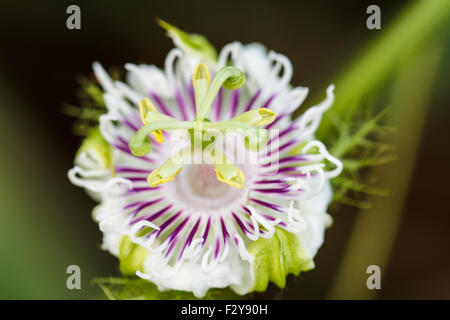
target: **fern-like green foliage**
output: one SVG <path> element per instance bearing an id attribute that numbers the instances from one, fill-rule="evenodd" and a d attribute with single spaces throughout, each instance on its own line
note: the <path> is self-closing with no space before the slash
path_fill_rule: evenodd
<path id="1" fill-rule="evenodd" d="M 106 113 L 106 107 L 103 98 L 103 91 L 96 79 L 95 76 L 89 78 L 85 76 L 81 76 L 78 81 L 80 86 L 77 91 L 77 94 L 79 102 L 79 106 L 68 104 L 62 105 L 62 112 L 69 116 L 76 118 L 72 126 L 72 130 L 75 135 L 83 136 L 87 136 L 92 129 L 97 127 L 99 118 L 102 114 Z M 119 80 L 121 73 L 117 68 L 110 73 L 113 80 Z"/>
<path id="2" fill-rule="evenodd" d="M 366 207 L 370 205 L 365 199 L 366 194 L 386 195 L 387 191 L 376 187 L 376 178 L 371 171 L 374 167 L 384 164 L 395 159 L 395 149 L 382 141 L 387 141 L 386 136 L 392 132 L 392 128 L 382 124 L 383 116 L 387 111 L 378 112 L 363 102 L 366 97 L 378 94 L 380 89 L 387 84 L 394 72 L 408 54 L 413 52 L 425 44 L 435 32 L 447 24 L 450 13 L 450 0 L 436 0 L 434 1 L 415 1 L 408 4 L 405 8 L 380 35 L 377 39 L 366 48 L 333 82 L 336 86 L 336 101 L 330 110 L 326 112 L 317 134 L 319 140 L 324 141 L 333 155 L 339 157 L 344 163 L 344 171 L 338 178 L 331 180 L 334 185 L 335 202 L 344 203 L 360 207 Z"/>
<path id="3" fill-rule="evenodd" d="M 358 112 L 345 113 L 338 116 L 333 110 L 329 110 L 325 116 L 329 118 L 331 124 L 327 138 L 327 145 L 329 145 L 331 154 L 339 158 L 343 163 L 343 171 L 340 176 L 332 180 L 335 202 L 363 208 L 367 208 L 371 205 L 366 199 L 366 195 L 375 195 L 384 196 L 389 194 L 388 191 L 377 186 L 377 179 L 373 172 L 373 168 L 387 163 L 396 159 L 395 149 L 394 146 L 386 142 L 396 129 L 383 123 L 384 116 L 388 113 L 389 108 L 378 111 L 371 105 L 366 105 L 368 106 L 358 109 Z"/>
<path id="4" fill-rule="evenodd" d="M 98 278 L 93 280 L 93 283 L 98 284 L 109 300 L 198 300 L 191 292 L 177 291 L 166 291 L 162 292 L 158 290 L 156 285 L 146 280 L 134 277 L 112 277 L 108 278 Z M 202 300 L 231 300 L 242 299 L 243 297 L 233 293 L 230 289 L 226 288 L 227 289 L 211 289 Z"/>

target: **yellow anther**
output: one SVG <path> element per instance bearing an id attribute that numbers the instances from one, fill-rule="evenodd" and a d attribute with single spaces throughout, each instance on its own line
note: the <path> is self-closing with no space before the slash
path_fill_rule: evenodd
<path id="1" fill-rule="evenodd" d="M 267 125 L 273 122 L 275 119 L 277 115 L 276 113 L 269 109 L 265 108 L 257 108 L 259 115 L 261 118 L 261 119 L 253 125 L 258 126 L 260 126 Z"/>
<path id="2" fill-rule="evenodd" d="M 162 177 L 159 173 L 159 169 L 154 170 L 148 177 L 147 180 L 151 187 L 155 187 L 156 186 L 173 180 L 178 173 L 183 169 L 181 168 L 172 175 L 168 177 Z"/>
<path id="3" fill-rule="evenodd" d="M 192 80 L 194 91 L 195 100 L 196 108 L 197 114 L 198 112 L 203 100 L 207 93 L 210 83 L 210 76 L 208 68 L 206 64 L 202 63 L 196 65 L 193 75 Z"/>
<path id="4" fill-rule="evenodd" d="M 237 188 L 242 189 L 245 183 L 245 177 L 241 170 L 240 170 L 236 168 L 236 175 L 233 176 L 229 178 L 228 179 L 222 176 L 219 171 L 215 167 L 215 173 L 216 171 L 217 178 L 220 182 L 225 183 Z"/>
<path id="5" fill-rule="evenodd" d="M 145 98 L 141 100 L 140 100 L 138 105 L 140 113 L 141 119 L 144 125 L 148 124 L 147 123 L 146 119 L 147 115 L 150 111 L 154 112 L 158 112 L 155 106 L 151 103 L 150 99 L 146 98 Z M 163 133 L 162 135 L 162 130 L 158 130 L 153 132 L 152 133 L 155 139 L 158 143 L 160 143 L 164 142 Z"/>
<path id="6" fill-rule="evenodd" d="M 197 64 L 194 70 L 192 81 L 195 87 L 195 85 L 196 81 L 205 79 L 209 85 L 210 81 L 210 75 L 209 70 L 206 64 L 202 63 L 198 63 L 200 64 Z"/>

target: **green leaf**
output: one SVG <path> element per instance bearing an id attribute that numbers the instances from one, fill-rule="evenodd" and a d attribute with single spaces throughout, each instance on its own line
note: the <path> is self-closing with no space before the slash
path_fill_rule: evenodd
<path id="1" fill-rule="evenodd" d="M 286 284 L 286 276 L 293 273 L 296 277 L 302 271 L 307 271 L 314 268 L 314 264 L 311 257 L 307 256 L 301 245 L 297 236 L 287 231 L 275 227 L 276 230 L 273 237 L 269 239 L 260 239 L 251 243 L 248 249 L 250 254 L 254 256 L 254 273 L 255 277 L 253 290 L 261 292 L 266 290 L 270 280 L 279 287 L 284 288 Z"/>
<path id="2" fill-rule="evenodd" d="M 167 31 L 169 37 L 171 37 L 174 42 L 174 44 L 183 50 L 192 54 L 197 55 L 207 61 L 215 63 L 218 58 L 216 50 L 210 42 L 204 36 L 199 34 L 187 33 L 172 25 L 160 19 L 157 19 L 157 23 L 164 29 Z"/>
<path id="3" fill-rule="evenodd" d="M 177 291 L 168 291 L 162 292 L 157 289 L 156 285 L 146 280 L 138 278 L 112 278 L 102 278 L 94 279 L 93 282 L 98 284 L 101 287 L 108 299 L 115 300 L 198 300 L 191 292 Z M 229 289 L 211 289 L 203 299 L 210 300 L 219 300 L 242 299 L 242 297 L 234 293 Z"/>

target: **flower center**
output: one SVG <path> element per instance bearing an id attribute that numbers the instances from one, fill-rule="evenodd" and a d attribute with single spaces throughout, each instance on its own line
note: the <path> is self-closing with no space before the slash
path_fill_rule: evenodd
<path id="1" fill-rule="evenodd" d="M 267 143 L 268 135 L 267 130 L 254 127 L 271 124 L 275 119 L 277 114 L 267 109 L 261 108 L 245 112 L 226 121 L 212 123 L 207 118 L 214 100 L 222 86 L 228 89 L 234 90 L 243 86 L 245 82 L 245 75 L 241 70 L 229 66 L 221 68 L 211 84 L 208 68 L 203 62 L 195 68 L 193 78 L 196 112 L 196 117 L 194 121 L 179 121 L 169 116 L 159 113 L 147 97 L 139 102 L 139 109 L 144 126 L 139 129 L 132 137 L 129 142 L 129 148 L 134 156 L 144 156 L 152 150 L 152 143 L 148 134 L 153 135 L 158 143 L 164 142 L 162 130 L 172 131 L 181 129 L 188 132 L 191 138 L 191 146 L 184 148 L 165 162 L 148 176 L 147 180 L 152 187 L 171 181 L 181 172 L 183 165 L 187 164 L 190 155 L 199 149 L 203 149 L 209 145 L 214 146 L 216 139 L 211 139 L 205 144 L 203 138 L 206 134 L 211 138 L 215 138 L 218 133 L 222 136 L 232 133 L 238 133 L 243 134 L 245 141 L 245 148 L 255 152 Z M 209 154 L 209 163 L 212 163 L 218 180 L 236 188 L 243 188 L 245 184 L 245 174 L 232 163 L 219 147 Z M 195 183 L 201 184 L 211 180 L 209 174 L 201 172 L 197 175 L 202 176 L 207 175 L 207 179 L 197 178 Z M 217 188 L 206 188 L 202 187 L 201 190 Z"/>
<path id="2" fill-rule="evenodd" d="M 194 165 L 190 168 L 186 170 L 188 175 L 191 182 L 192 191 L 196 194 L 201 197 L 209 197 L 213 198 L 227 193 L 233 188 L 226 184 L 220 182 L 216 177 L 216 173 L 212 165 L 204 164 L 199 165 Z"/>
<path id="3" fill-rule="evenodd" d="M 255 175 L 253 171 L 257 169 L 249 165 L 239 166 L 246 176 L 246 182 L 242 189 L 236 188 L 228 184 L 223 183 L 218 180 L 214 166 L 207 164 L 192 164 L 183 166 L 183 169 L 172 183 L 163 186 L 173 200 L 178 202 L 181 207 L 194 212 L 198 211 L 205 212 L 212 214 L 216 213 L 220 210 L 237 208 L 246 202 L 249 186 Z"/>

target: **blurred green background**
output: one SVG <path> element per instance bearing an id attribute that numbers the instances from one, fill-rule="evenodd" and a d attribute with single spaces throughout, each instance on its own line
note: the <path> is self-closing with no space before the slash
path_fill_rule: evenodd
<path id="1" fill-rule="evenodd" d="M 100 249 L 101 235 L 90 214 L 95 203 L 80 189 L 71 185 L 66 176 L 81 140 L 70 132 L 73 120 L 60 112 L 62 103 L 77 104 L 77 77 L 91 74 L 91 62 L 98 60 L 106 67 L 122 65 L 127 62 L 149 63 L 161 66 L 172 43 L 154 22 L 153 17 L 160 17 L 188 31 L 202 33 L 218 48 L 231 41 L 260 42 L 290 58 L 294 67 L 293 84 L 310 87 L 311 96 L 304 104 L 311 105 L 316 97 L 322 97 L 328 84 L 335 81 L 338 98 L 341 84 L 357 87 L 370 82 L 365 75 L 387 69 L 366 93 L 377 104 L 391 104 L 390 122 L 399 129 L 391 142 L 397 145 L 399 160 L 376 169 L 380 185 L 392 191 L 392 196 L 372 199 L 373 208 L 363 210 L 342 206 L 333 208 L 334 226 L 326 232 L 325 242 L 316 259 L 316 269 L 289 280 L 284 290 L 273 287 L 256 298 L 313 298 L 450 299 L 450 219 L 448 183 L 450 175 L 447 165 L 450 160 L 448 138 L 450 134 L 449 88 L 450 26 L 448 16 L 422 21 L 420 13 L 410 20 L 419 28 L 407 27 L 398 33 L 402 37 L 380 41 L 402 17 L 401 13 L 417 1 L 261 1 L 123 1 L 74 1 L 32 2 L 3 0 L 0 5 L 0 146 L 0 299 L 86 299 L 103 297 L 99 288 L 89 283 L 92 278 L 118 274 L 117 260 Z M 370 291 L 365 286 L 366 266 L 377 263 L 382 269 L 382 290 Z M 82 291 L 66 289 L 66 267 L 72 264 L 80 265 L 82 274 Z M 81 30 L 71 31 L 66 28 L 66 7 L 77 3 L 81 9 Z M 368 30 L 366 9 L 372 3 L 381 7 L 382 30 Z M 379 47 L 396 49 L 395 54 L 381 51 L 366 71 L 358 62 Z M 399 46 L 404 43 L 418 44 L 408 51 Z M 383 59 L 393 62 L 386 66 Z"/>

